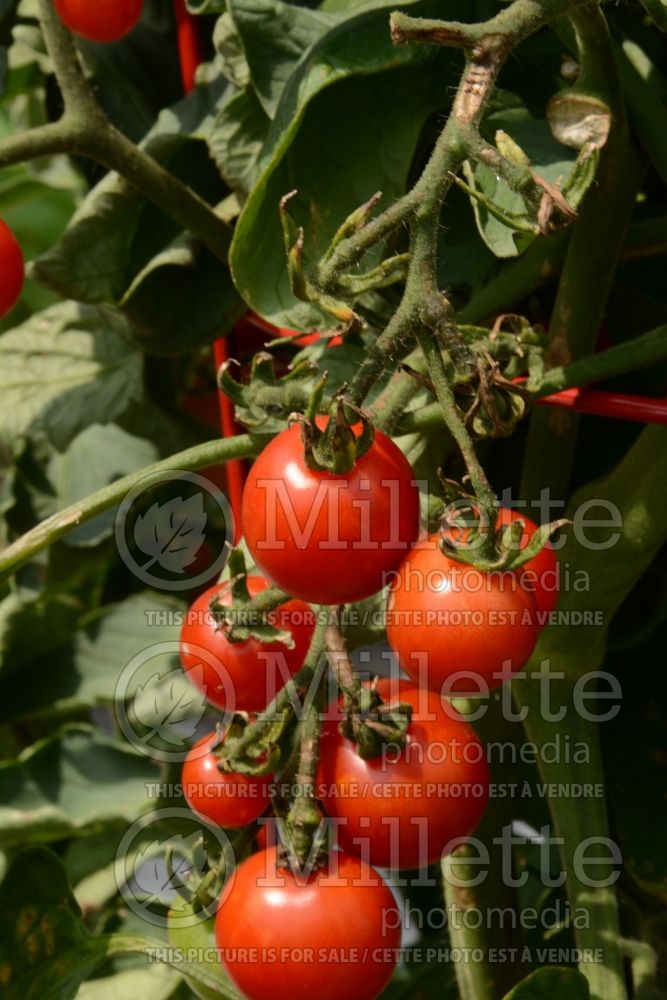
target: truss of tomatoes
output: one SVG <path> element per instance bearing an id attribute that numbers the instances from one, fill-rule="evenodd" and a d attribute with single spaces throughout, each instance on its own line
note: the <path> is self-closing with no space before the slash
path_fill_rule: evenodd
<path id="1" fill-rule="evenodd" d="M 232 643 L 209 609 L 214 598 L 223 608 L 231 603 L 229 584 L 218 584 L 197 599 L 182 629 L 180 658 L 189 677 L 212 704 L 222 709 L 252 713 L 263 710 L 281 686 L 302 666 L 316 625 L 312 604 L 335 605 L 363 600 L 388 585 L 387 636 L 409 681 L 380 680 L 376 689 L 384 702 L 408 704 L 413 708 L 404 747 L 390 746 L 377 759 L 362 759 L 354 743 L 341 733 L 339 705 L 330 706 L 321 741 L 316 795 L 336 829 L 337 847 L 325 865 L 303 877 L 278 863 L 277 847 L 267 842 L 240 866 L 222 891 L 216 921 L 216 936 L 222 962 L 237 987 L 249 998 L 264 996 L 267 975 L 279 967 L 280 977 L 272 976 L 272 990 L 285 999 L 316 989 L 320 996 L 335 998 L 344 990 L 359 1000 L 371 1000 L 384 988 L 395 966 L 400 939 L 386 915 L 396 903 L 375 867 L 410 870 L 434 863 L 474 831 L 488 803 L 489 777 L 483 746 L 472 728 L 443 695 L 496 688 L 525 665 L 536 643 L 543 615 L 556 605 L 559 566 L 549 545 L 515 572 L 487 573 L 444 555 L 440 535 L 420 535 L 419 494 L 409 462 L 391 439 L 378 432 L 349 472 L 337 474 L 311 467 L 298 425 L 278 434 L 255 461 L 244 489 L 242 517 L 247 545 L 260 572 L 247 577 L 251 597 L 273 583 L 293 596 L 268 618 L 292 632 L 292 647 L 253 639 Z M 192 748 L 183 768 L 183 788 L 192 810 L 226 829 L 254 823 L 269 808 L 273 775 L 257 777 L 220 770 L 215 752 L 222 740 L 213 734 Z M 527 545 L 538 526 L 524 517 L 519 547 Z M 501 528 L 517 520 L 518 514 L 504 508 L 498 517 Z M 304 941 L 313 941 L 312 927 L 320 928 L 312 954 L 304 955 Z M 377 960 L 360 961 L 359 954 L 377 948 Z M 255 949 L 257 961 L 242 960 Z M 330 958 L 349 951 L 346 961 Z"/>

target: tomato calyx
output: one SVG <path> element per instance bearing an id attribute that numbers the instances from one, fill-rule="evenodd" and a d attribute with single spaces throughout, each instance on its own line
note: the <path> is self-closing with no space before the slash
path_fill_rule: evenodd
<path id="1" fill-rule="evenodd" d="M 329 661 L 343 695 L 345 717 L 338 727 L 341 735 L 355 743 L 359 754 L 364 759 L 372 759 L 381 755 L 387 745 L 404 747 L 412 714 L 411 705 L 402 703 L 394 706 L 386 705 L 377 689 L 377 678 L 369 685 L 363 685 L 349 658 L 346 644 L 340 629 L 340 616 L 342 609 L 338 608 L 326 629 L 326 648 Z"/>
<path id="2" fill-rule="evenodd" d="M 355 705 L 349 707 L 345 719 L 339 724 L 339 733 L 356 744 L 358 753 L 361 758 L 367 760 L 379 757 L 387 746 L 404 748 L 412 715 L 412 707 L 406 703 L 391 705 L 384 702 L 376 689 L 377 677 L 370 688 L 362 687 Z"/>
<path id="3" fill-rule="evenodd" d="M 565 518 L 555 520 L 538 527 L 525 545 L 521 545 L 527 522 L 519 517 L 509 524 L 497 526 L 497 509 L 494 513 L 492 524 L 490 518 L 480 516 L 480 506 L 476 500 L 468 504 L 461 500 L 453 513 L 446 508 L 440 522 L 440 548 L 443 554 L 450 559 L 473 567 L 483 572 L 498 571 L 516 571 L 539 555 L 556 531 L 572 522 Z"/>
<path id="4" fill-rule="evenodd" d="M 224 855 L 220 857 L 218 864 L 211 866 L 209 856 L 205 848 L 203 835 L 197 839 L 192 847 L 189 859 L 182 858 L 175 864 L 173 846 L 166 847 L 164 859 L 169 885 L 191 908 L 194 913 L 200 913 L 214 906 L 219 896 L 226 877 L 226 867 Z M 201 873 L 206 871 L 202 878 Z"/>
<path id="5" fill-rule="evenodd" d="M 236 712 L 225 729 L 221 731 L 219 740 L 210 748 L 217 760 L 217 768 L 223 773 L 234 773 L 257 777 L 263 777 L 273 774 L 279 765 L 282 757 L 281 741 L 290 727 L 294 716 L 292 708 L 288 705 L 268 716 L 261 716 L 262 726 L 251 723 L 246 713 Z"/>
<path id="6" fill-rule="evenodd" d="M 305 416 L 294 415 L 300 425 L 305 455 L 305 462 L 309 469 L 318 472 L 328 472 L 335 475 L 345 475 L 353 469 L 359 458 L 366 454 L 373 444 L 375 434 L 373 425 L 361 409 L 350 404 L 345 397 L 346 386 L 342 387 L 332 401 L 326 426 L 322 429 L 316 420 L 327 376 L 326 372 L 313 392 L 308 410 Z M 354 425 L 362 424 L 360 433 L 355 433 Z"/>
<path id="7" fill-rule="evenodd" d="M 275 371 L 275 361 L 272 355 L 266 351 L 261 351 L 253 356 L 247 384 L 232 377 L 232 369 L 240 367 L 240 363 L 233 359 L 223 363 L 218 372 L 219 389 L 235 403 L 235 415 L 237 420 L 249 429 L 274 434 L 283 429 L 288 418 L 295 410 L 302 411 L 308 406 L 309 394 L 303 383 L 319 370 L 310 360 L 303 359 L 290 366 L 284 374 L 277 377 Z"/>
<path id="8" fill-rule="evenodd" d="M 294 649 L 295 643 L 291 631 L 274 626 L 267 617 L 270 613 L 290 600 L 290 596 L 276 587 L 269 587 L 253 598 L 250 594 L 247 581 L 247 571 L 243 552 L 239 549 L 234 549 L 230 555 L 227 566 L 230 576 L 229 581 L 229 590 L 231 594 L 231 601 L 228 605 L 221 602 L 218 594 L 214 597 L 209 606 L 210 613 L 230 643 L 241 643 L 253 638 L 262 643 L 272 643 L 279 642 L 289 649 Z"/>

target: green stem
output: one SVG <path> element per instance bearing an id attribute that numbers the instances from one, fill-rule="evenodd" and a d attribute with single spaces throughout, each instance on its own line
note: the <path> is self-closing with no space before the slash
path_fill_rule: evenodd
<path id="1" fill-rule="evenodd" d="M 667 325 L 643 334 L 632 340 L 567 365 L 549 369 L 537 385 L 530 386 L 536 400 L 565 389 L 584 386 L 653 365 L 667 359 Z M 393 427 L 398 435 L 437 428 L 443 425 L 442 407 L 434 402 L 402 415 L 391 413 L 399 418 Z"/>
<path id="2" fill-rule="evenodd" d="M 440 346 L 435 336 L 422 332 L 418 338 L 427 362 L 428 370 L 445 423 L 460 450 L 466 465 L 473 489 L 489 520 L 491 527 L 495 524 L 497 513 L 497 501 L 482 467 L 457 405 L 454 394 L 450 386 Z M 490 545 L 493 545 L 494 535 L 492 530 L 488 534 Z"/>
<path id="3" fill-rule="evenodd" d="M 350 385 L 349 398 L 354 404 L 361 404 L 371 387 L 425 324 L 424 313 L 443 310 L 444 305 L 437 289 L 436 247 L 441 208 L 453 179 L 467 157 L 469 148 L 477 148 L 479 140 L 477 129 L 500 70 L 513 46 L 544 24 L 581 0 L 517 0 L 485 23 L 475 24 L 424 22 L 400 13 L 392 14 L 392 39 L 399 44 L 415 39 L 438 43 L 459 45 L 467 49 L 465 67 L 453 103 L 451 113 L 417 184 L 399 204 L 400 212 L 393 206 L 395 218 L 383 213 L 353 236 L 342 242 L 330 261 L 341 262 L 343 253 L 350 262 L 404 218 L 410 223 L 410 260 L 403 298 L 386 329 L 370 349 Z M 455 366 L 459 363 L 453 344 L 450 353 Z M 451 337 L 456 341 L 456 329 L 451 325 Z"/>
<path id="4" fill-rule="evenodd" d="M 298 770 L 295 776 L 296 796 L 289 810 L 286 823 L 289 837 L 289 845 L 302 867 L 307 863 L 310 857 L 314 838 L 321 826 L 323 812 L 317 801 L 315 793 L 319 760 L 319 753 L 323 727 L 322 719 L 325 695 L 325 672 L 319 678 L 315 695 L 300 728 L 300 744 Z M 317 860 L 322 858 L 321 850 Z"/>
<path id="5" fill-rule="evenodd" d="M 633 127 L 651 162 L 663 179 L 667 182 L 667 110 L 658 96 L 650 87 L 648 81 L 654 68 L 642 50 L 638 50 L 636 46 L 627 43 L 622 47 L 615 43 L 613 48 L 617 69 L 627 103 Z"/>
<path id="6" fill-rule="evenodd" d="M 347 711 L 359 714 L 361 710 L 362 683 L 349 658 L 347 647 L 339 627 L 340 615 L 343 609 L 338 607 L 335 618 L 327 625 L 325 635 L 325 645 L 330 665 L 336 677 L 339 687 L 343 693 Z"/>
<path id="7" fill-rule="evenodd" d="M 294 699 L 308 691 L 325 647 L 325 636 L 326 622 L 320 617 L 312 638 L 308 653 L 303 666 L 258 717 L 255 721 L 248 725 L 239 739 L 234 741 L 227 758 L 230 762 L 237 758 L 241 758 L 249 748 L 255 744 L 273 724 L 276 718 L 289 708 L 294 706 Z"/>
<path id="8" fill-rule="evenodd" d="M 192 471 L 235 459 L 253 457 L 261 450 L 261 443 L 247 435 L 233 437 L 204 443 L 183 451 L 114 482 L 43 521 L 10 545 L 0 555 L 0 581 L 5 579 L 30 559 L 73 529 L 121 503 L 129 491 L 150 477 L 154 482 L 168 478 L 176 471 Z"/>
<path id="9" fill-rule="evenodd" d="M 230 229 L 205 201 L 110 124 L 103 113 L 81 68 L 73 38 L 56 13 L 52 0 L 39 0 L 40 20 L 47 48 L 52 59 L 65 106 L 64 114 L 59 122 L 43 126 L 20 135 L 11 136 L 0 144 L 0 168 L 37 157 L 59 153 L 75 153 L 87 157 L 120 174 L 131 187 L 175 221 L 184 229 L 192 233 L 220 259 L 226 262 L 231 236 Z"/>
<path id="10" fill-rule="evenodd" d="M 573 362 L 568 365 L 550 369 L 545 372 L 538 385 L 530 387 L 537 399 L 568 388 L 583 386 L 651 366 L 667 359 L 667 324 L 621 344 Z"/>
<path id="11" fill-rule="evenodd" d="M 466 921 L 465 915 L 470 911 L 476 916 L 479 909 L 478 893 L 469 887 L 479 875 L 479 858 L 472 844 L 461 844 L 454 852 L 443 859 L 442 867 L 445 901 L 448 912 L 454 911 L 455 919 L 449 925 L 449 937 L 452 948 L 461 949 L 464 956 L 479 950 L 482 954 L 481 962 L 471 958 L 457 962 L 455 966 L 456 981 L 461 1000 L 497 1000 L 494 984 L 494 970 L 487 960 L 488 941 L 483 919 L 480 923 Z M 470 856 L 477 859 L 477 864 L 467 862 Z M 467 885 L 461 886 L 461 881 Z"/>
<path id="12" fill-rule="evenodd" d="M 644 168 L 630 141 L 608 28 L 599 7 L 585 6 L 573 10 L 571 17 L 575 27 L 581 55 L 581 69 L 577 87 L 601 99 L 610 109 L 612 120 L 609 138 L 602 150 L 596 180 L 584 196 L 570 240 L 550 324 L 550 356 L 552 364 L 566 364 L 592 353 L 603 316 L 609 291 Z M 537 496 L 540 489 L 548 487 L 555 498 L 567 495 L 579 423 L 577 415 L 539 408 L 532 416 L 520 494 L 527 502 Z"/>

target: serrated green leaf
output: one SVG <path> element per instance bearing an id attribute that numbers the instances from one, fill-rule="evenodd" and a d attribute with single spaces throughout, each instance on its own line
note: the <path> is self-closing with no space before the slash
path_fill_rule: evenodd
<path id="1" fill-rule="evenodd" d="M 338 20 L 336 16 L 318 11 L 296 6 L 276 0 L 229 0 L 228 7 L 244 49 L 252 84 L 265 111 L 270 118 L 274 117 L 283 91 L 296 66 L 306 50 L 315 44 Z"/>
<path id="2" fill-rule="evenodd" d="M 253 88 L 246 86 L 223 105 L 216 120 L 215 126 L 209 143 L 212 155 L 223 177 L 232 190 L 245 194 L 251 190 L 257 173 L 257 167 L 268 132 L 270 120 L 264 111 Z"/>
<path id="3" fill-rule="evenodd" d="M 124 952 L 142 954 L 149 948 L 160 947 L 160 941 L 128 934 L 92 936 L 84 925 L 79 907 L 72 893 L 61 861 L 54 853 L 42 847 L 31 847 L 18 854 L 0 886 L 0 981 L 3 985 L 3 1000 L 74 1000 L 81 983 L 110 957 Z"/>
<path id="4" fill-rule="evenodd" d="M 104 425 L 93 423 L 73 439 L 70 445 L 64 453 L 54 453 L 46 471 L 54 490 L 52 510 L 40 509 L 40 516 L 45 517 L 86 497 L 101 488 L 126 475 L 139 470 L 157 461 L 159 457 L 158 449 L 145 439 L 129 434 L 114 424 Z M 94 546 L 113 533 L 113 525 L 116 512 L 112 509 L 75 528 L 64 537 L 64 544 L 79 546 Z"/>
<path id="5" fill-rule="evenodd" d="M 157 773 L 150 761 L 134 752 L 126 745 L 102 736 L 89 727 L 72 726 L 62 730 L 60 734 L 41 741 L 26 749 L 16 760 L 0 763 L 0 843 L 3 847 L 55 841 L 69 836 L 80 836 L 120 821 L 133 822 L 150 804 L 146 796 L 146 783 L 155 780 Z"/>
<path id="6" fill-rule="evenodd" d="M 107 423 L 121 415 L 131 402 L 140 400 L 142 391 L 142 359 L 122 342 L 128 331 L 127 321 L 118 313 L 65 302 L 53 306 L 0 337 L 0 438 L 7 440 L 39 430 L 44 430 L 57 448 L 64 449 L 76 434 L 92 422 Z"/>
<path id="7" fill-rule="evenodd" d="M 0 604 L 0 639 L 4 668 L 0 673 L 0 719 L 60 715 L 97 706 L 109 706 L 114 702 L 117 682 L 122 670 L 141 650 L 159 643 L 173 643 L 173 650 L 149 659 L 130 679 L 125 695 L 132 698 L 141 685 L 150 685 L 163 719 L 165 692 L 156 692 L 156 685 L 180 684 L 179 689 L 170 696 L 173 702 L 194 691 L 180 669 L 176 652 L 183 606 L 179 601 L 147 593 L 130 596 L 120 603 L 103 607 L 77 626 L 80 608 L 59 598 L 24 601 L 13 594 Z M 28 663 L 35 684 L 27 688 L 23 681 Z M 193 706 L 193 714 L 202 714 L 202 706 L 198 703 Z"/>

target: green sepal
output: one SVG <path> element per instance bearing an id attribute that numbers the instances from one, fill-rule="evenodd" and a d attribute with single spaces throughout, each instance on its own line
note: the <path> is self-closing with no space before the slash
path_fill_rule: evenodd
<path id="1" fill-rule="evenodd" d="M 336 232 L 323 258 L 324 261 L 328 261 L 331 257 L 339 244 L 346 239 L 354 235 L 362 229 L 369 221 L 377 204 L 382 196 L 382 192 L 376 192 L 370 199 L 352 212 L 345 220 Z"/>
<path id="2" fill-rule="evenodd" d="M 468 184 L 461 178 L 455 175 L 453 179 L 459 188 L 486 208 L 491 215 L 506 226 L 514 231 L 534 236 L 540 234 L 540 227 L 537 222 L 532 221 L 527 214 L 522 214 L 510 212 L 495 204 L 491 199 Z"/>
<path id="3" fill-rule="evenodd" d="M 383 702 L 374 685 L 362 689 L 358 706 L 351 707 L 346 717 L 339 726 L 340 733 L 346 738 L 356 743 L 359 756 L 363 759 L 373 759 L 378 757 L 388 745 L 401 747 L 405 745 L 412 714 L 412 706 L 402 702 L 395 706 L 388 706 Z"/>
<path id="4" fill-rule="evenodd" d="M 339 280 L 340 287 L 351 296 L 359 296 L 368 292 L 387 287 L 406 280 L 410 259 L 410 253 L 405 253 L 388 258 L 372 270 L 360 275 L 344 275 Z"/>

